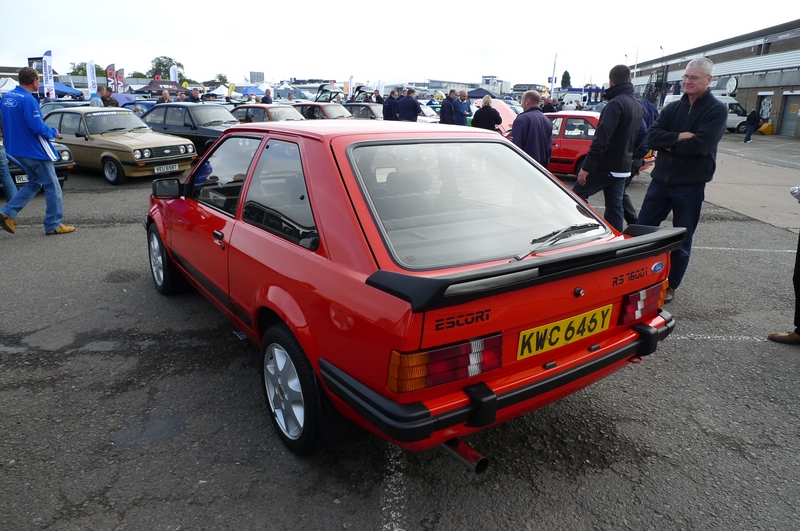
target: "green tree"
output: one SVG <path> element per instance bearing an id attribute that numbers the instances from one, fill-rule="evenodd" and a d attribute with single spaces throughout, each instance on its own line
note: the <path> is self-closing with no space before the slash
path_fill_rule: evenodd
<path id="1" fill-rule="evenodd" d="M 571 78 L 569 72 L 565 70 L 561 78 L 561 85 L 560 83 L 561 88 L 567 88 L 571 87 Z"/>
<path id="2" fill-rule="evenodd" d="M 134 71 L 128 76 L 127 77 L 140 79 L 144 79 L 147 78 L 147 75 L 143 73 L 138 71 Z"/>
<path id="3" fill-rule="evenodd" d="M 228 84 L 228 79 L 226 75 L 222 74 L 217 74 L 215 77 L 215 81 L 220 82 L 218 83 Z"/>
<path id="4" fill-rule="evenodd" d="M 78 63 L 70 63 L 70 72 L 67 73 L 67 75 L 74 76 L 87 76 L 87 62 L 80 62 Z M 95 65 L 95 70 L 97 78 L 105 78 L 106 74 L 104 68 L 96 64 Z"/>
<path id="5" fill-rule="evenodd" d="M 183 76 L 183 64 L 167 56 L 160 56 L 155 58 L 151 62 L 151 69 L 146 72 L 147 77 L 153 78 L 158 70 L 161 72 L 162 78 L 169 79 L 170 68 L 174 65 L 178 67 L 178 82 L 182 83 L 189 80 Z"/>

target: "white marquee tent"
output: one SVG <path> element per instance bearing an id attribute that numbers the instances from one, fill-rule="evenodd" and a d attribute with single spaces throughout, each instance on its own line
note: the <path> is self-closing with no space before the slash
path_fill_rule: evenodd
<path id="1" fill-rule="evenodd" d="M 10 91 L 18 86 L 18 82 L 11 78 L 0 78 L 0 93 L 5 93 Z"/>

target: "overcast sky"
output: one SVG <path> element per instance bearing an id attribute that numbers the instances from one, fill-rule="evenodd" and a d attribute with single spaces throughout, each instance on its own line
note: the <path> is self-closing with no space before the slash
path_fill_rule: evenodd
<path id="1" fill-rule="evenodd" d="M 515 83 L 547 83 L 557 53 L 556 77 L 568 70 L 574 85 L 606 82 L 609 69 L 616 64 L 654 59 L 666 55 L 791 21 L 798 16 L 797 3 L 785 1 L 741 5 L 681 0 L 669 2 L 557 2 L 534 10 L 532 2 L 512 2 L 506 8 L 495 2 L 344 2 L 210 2 L 163 0 L 105 1 L 86 4 L 46 0 L 38 2 L 4 2 L 0 35 L 0 66 L 25 66 L 28 58 L 52 50 L 55 71 L 66 75 L 72 63 L 95 61 L 102 69 L 112 62 L 127 73 L 150 70 L 153 57 L 168 56 L 183 64 L 185 76 L 202 82 L 222 73 L 238 86 L 251 71 L 263 71 L 267 80 L 318 78 L 376 83 L 420 82 L 430 78 L 462 82 L 479 82 L 484 74 Z"/>

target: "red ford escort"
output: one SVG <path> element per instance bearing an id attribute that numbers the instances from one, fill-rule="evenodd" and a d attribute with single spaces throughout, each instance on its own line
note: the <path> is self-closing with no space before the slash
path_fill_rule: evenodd
<path id="1" fill-rule="evenodd" d="M 500 135 L 478 129 L 397 122 L 321 120 L 297 123 L 273 122 L 235 126 L 225 132 L 183 182 L 173 177 L 154 181 L 149 212 L 145 217 L 151 269 L 157 291 L 172 295 L 188 280 L 261 348 L 263 385 L 272 421 L 283 443 L 294 453 L 306 455 L 355 424 L 407 450 L 422 450 L 446 443 L 465 459 L 477 455 L 457 438 L 507 421 L 583 388 L 652 353 L 674 327 L 673 317 L 662 308 L 671 251 L 681 244 L 685 229 L 631 226 L 621 235 L 568 189 Z"/>

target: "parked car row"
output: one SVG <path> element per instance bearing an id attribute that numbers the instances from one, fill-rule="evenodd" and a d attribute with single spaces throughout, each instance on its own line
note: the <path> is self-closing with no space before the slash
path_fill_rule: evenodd
<path id="1" fill-rule="evenodd" d="M 180 173 L 188 169 L 196 154 L 194 145 L 188 140 L 154 132 L 137 116 L 131 110 L 120 108 L 104 108 L 80 106 L 54 110 L 46 116 L 44 123 L 59 130 L 61 136 L 60 141 L 70 148 L 76 165 L 90 169 L 101 170 L 110 184 L 121 184 L 129 177 L 151 176 L 159 174 Z"/>
<path id="2" fill-rule="evenodd" d="M 129 177 L 184 171 L 195 157 L 204 153 L 222 133 L 233 125 L 262 122 L 331 119 L 350 119 L 383 120 L 383 106 L 377 103 L 361 102 L 334 103 L 328 101 L 295 103 L 291 105 L 279 104 L 241 104 L 229 112 L 226 106 L 210 102 L 196 103 L 174 102 L 156 105 L 151 101 L 140 100 L 115 110 L 126 111 L 132 107 L 148 106 L 140 121 L 135 115 L 117 114 L 114 109 L 101 109 L 87 106 L 85 102 L 48 102 L 50 112 L 45 121 L 67 134 L 62 141 L 67 151 L 72 150 L 70 163 L 60 162 L 59 177 L 65 179 L 69 165 L 101 170 L 109 182 L 119 184 Z M 553 151 L 548 170 L 558 174 L 579 174 L 594 136 L 600 113 L 588 111 L 562 111 L 546 114 L 553 122 Z M 503 120 L 497 130 L 508 137 L 517 114 L 507 102 L 493 99 L 493 107 L 498 110 Z M 90 130 L 90 120 L 99 125 L 101 116 L 114 116 L 118 124 L 110 128 L 100 127 L 96 133 Z M 424 115 L 418 118 L 419 122 L 436 123 L 440 119 L 431 106 L 421 104 Z M 156 146 L 181 146 L 185 152 L 171 151 L 150 159 Z M 158 138 L 157 133 L 178 136 L 180 140 Z M 18 183 L 25 182 L 24 172 L 16 168 Z M 644 170 L 654 161 L 652 153 L 645 160 Z M 473 114 L 480 108 L 477 103 L 472 105 Z M 117 147 L 112 149 L 108 147 L 112 140 Z M 138 160 L 135 155 L 137 148 L 141 154 Z"/>

